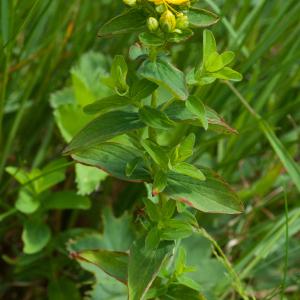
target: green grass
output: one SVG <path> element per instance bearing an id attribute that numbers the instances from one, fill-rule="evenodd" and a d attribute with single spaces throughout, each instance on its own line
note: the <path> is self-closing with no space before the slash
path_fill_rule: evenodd
<path id="1" fill-rule="evenodd" d="M 222 16 L 222 20 L 212 29 L 221 48 L 235 50 L 238 56 L 235 68 L 244 74 L 244 81 L 233 85 L 221 81 L 210 87 L 197 90 L 203 101 L 220 113 L 228 123 L 239 131 L 239 135 L 227 136 L 200 132 L 197 138 L 202 140 L 192 160 L 200 164 L 210 166 L 231 183 L 245 202 L 245 212 L 238 216 L 205 215 L 199 214 L 199 222 L 219 244 L 239 279 L 234 278 L 246 291 L 257 299 L 299 299 L 300 295 L 299 244 L 300 218 L 299 204 L 300 176 L 299 162 L 300 156 L 300 95 L 299 90 L 300 68 L 299 62 L 300 44 L 300 2 L 296 0 L 251 1 L 225 0 L 206 0 L 204 5 Z M 65 144 L 56 126 L 49 102 L 51 94 L 70 84 L 70 69 L 85 52 L 92 50 L 103 53 L 109 62 L 115 54 L 126 53 L 126 49 L 135 39 L 130 36 L 113 39 L 97 39 L 96 34 L 100 25 L 122 9 L 121 1 L 1 0 L 0 64 L 0 251 L 2 258 L 0 262 L 0 299 L 46 299 L 50 269 L 44 270 L 36 257 L 27 257 L 22 253 L 21 234 L 23 216 L 15 210 L 14 205 L 20 187 L 4 168 L 9 165 L 29 169 L 42 167 L 51 161 L 60 157 Z M 136 185 L 123 184 L 110 178 L 103 185 L 99 194 L 93 195 L 93 209 L 89 212 L 52 211 L 46 218 L 57 238 L 66 229 L 81 230 L 77 227 L 101 228 L 99 217 L 105 202 L 112 203 L 115 211 L 119 215 L 126 209 L 132 209 L 141 191 Z M 66 275 L 84 291 L 90 278 L 86 273 L 80 273 L 76 264 L 68 261 L 64 247 L 60 246 L 53 256 L 46 254 L 53 259 L 52 271 L 55 276 Z M 187 70 L 201 57 L 201 32 L 185 45 L 175 46 L 173 53 L 174 62 Z M 219 299 L 239 299 L 232 283 L 218 287 Z M 56 186 L 54 190 L 64 190 L 74 186 L 74 168 L 69 166 L 65 180 Z M 62 260 L 66 270 L 58 270 L 57 266 Z"/>

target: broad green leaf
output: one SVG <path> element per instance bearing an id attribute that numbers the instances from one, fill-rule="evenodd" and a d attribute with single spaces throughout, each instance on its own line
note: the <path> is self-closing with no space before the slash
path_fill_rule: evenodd
<path id="1" fill-rule="evenodd" d="M 83 164 L 99 168 L 106 172 L 115 177 L 123 180 L 134 181 L 146 181 L 150 180 L 150 176 L 141 156 L 138 153 L 136 149 L 132 147 L 114 143 L 105 143 L 89 147 L 89 148 L 76 151 L 72 156 L 74 160 Z M 130 176 L 126 176 L 127 163 L 136 159 L 139 161 L 137 165 Z"/>
<path id="2" fill-rule="evenodd" d="M 111 92 L 110 89 L 104 85 L 101 81 L 101 79 L 109 74 L 108 64 L 109 60 L 107 56 L 98 51 L 98 52 L 89 51 L 81 56 L 78 62 L 71 68 L 72 84 L 73 94 L 71 99 L 65 99 L 61 98 L 62 104 L 61 102 L 59 106 L 67 103 L 81 106 L 81 107 L 85 106 L 98 99 L 102 98 L 112 93 Z M 73 100 L 72 103 L 67 101 Z"/>
<path id="3" fill-rule="evenodd" d="M 177 173 L 178 173 L 203 181 L 205 180 L 205 176 L 202 172 L 201 170 L 200 170 L 196 167 L 190 164 L 184 162 L 180 162 L 180 163 L 175 164 L 172 168 L 173 171 Z"/>
<path id="4" fill-rule="evenodd" d="M 138 71 L 141 76 L 151 81 L 152 81 L 166 89 L 176 97 L 182 100 L 186 100 L 188 96 L 188 92 L 184 75 L 179 69 L 175 68 L 172 64 L 165 60 L 159 58 L 155 61 L 145 60 Z"/>
<path id="5" fill-rule="evenodd" d="M 71 142 L 67 147 L 64 152 L 67 153 L 73 153 L 77 151 L 94 145 L 99 143 L 104 142 L 114 137 L 136 129 L 142 128 L 143 126 L 142 122 L 140 121 L 137 113 L 133 113 L 120 111 L 115 111 L 104 114 L 98 117 L 91 122 L 85 127 L 73 138 Z"/>
<path id="6" fill-rule="evenodd" d="M 101 182 L 105 180 L 108 174 L 103 171 L 93 167 L 87 166 L 77 163 L 75 166 L 76 180 L 75 178 L 77 189 L 77 193 L 80 195 L 89 195 L 99 187 Z"/>
<path id="7" fill-rule="evenodd" d="M 214 77 L 219 79 L 235 81 L 240 81 L 244 78 L 243 77 L 241 74 L 234 70 L 228 67 L 224 67 L 223 69 L 213 74 Z"/>
<path id="8" fill-rule="evenodd" d="M 223 60 L 221 55 L 216 52 L 214 52 L 210 54 L 205 62 L 204 61 L 205 70 L 211 73 L 213 73 L 221 70 L 224 66 Z"/>
<path id="9" fill-rule="evenodd" d="M 203 35 L 203 62 L 206 62 L 211 54 L 217 52 L 217 48 L 216 41 L 212 32 L 208 30 L 204 30 Z"/>
<path id="10" fill-rule="evenodd" d="M 112 95 L 96 101 L 84 107 L 84 112 L 88 114 L 101 114 L 106 113 L 110 111 L 117 110 L 120 108 L 133 104 L 133 101 L 129 97 L 116 95 Z"/>
<path id="11" fill-rule="evenodd" d="M 76 192 L 70 191 L 61 191 L 59 192 L 54 192 L 52 193 L 44 199 L 43 198 L 44 205 L 44 209 L 57 209 L 61 210 L 66 209 L 79 209 L 86 210 L 90 208 L 91 204 L 90 200 L 88 197 L 77 195 Z"/>
<path id="12" fill-rule="evenodd" d="M 149 106 L 144 106 L 139 110 L 139 114 L 141 121 L 145 123 L 147 125 L 153 128 L 165 130 L 169 129 L 174 127 L 175 123 L 176 122 L 171 121 L 165 113 L 153 108 Z"/>
<path id="13" fill-rule="evenodd" d="M 47 245 L 49 241 L 51 236 L 51 232 L 49 227 L 45 224 L 39 221 L 33 220 L 27 220 L 24 224 L 24 228 L 22 234 L 22 240 L 24 244 L 24 248 L 23 249 L 24 253 L 28 254 L 32 254 L 36 253 L 40 251 Z"/>
<path id="14" fill-rule="evenodd" d="M 158 85 L 157 84 L 153 82 L 143 78 L 144 79 L 136 80 L 134 81 L 130 88 L 130 97 L 135 101 L 139 101 L 144 99 L 151 95 L 158 87 Z"/>
<path id="15" fill-rule="evenodd" d="M 138 9 L 130 9 L 124 13 L 113 18 L 104 24 L 100 29 L 98 33 L 99 38 L 100 37 L 108 37 L 112 35 L 122 34 L 130 32 L 136 32 L 142 29 L 146 24 L 146 17 L 144 16 L 142 11 Z"/>
<path id="16" fill-rule="evenodd" d="M 206 170 L 201 170 L 207 179 L 205 181 L 201 181 L 188 176 L 179 174 L 172 172 L 168 173 L 168 184 L 164 192 L 172 198 L 185 203 L 190 206 L 204 212 L 217 213 L 224 213 L 233 214 L 243 212 L 243 205 L 242 203 L 234 191 L 224 182 L 222 178 L 210 171 Z"/>
<path id="17" fill-rule="evenodd" d="M 156 35 L 149 32 L 144 32 L 140 34 L 139 37 L 140 42 L 145 46 L 149 46 L 156 47 L 162 46 L 165 42 L 162 38 Z"/>
<path id="18" fill-rule="evenodd" d="M 76 286 L 75 282 L 67 278 L 63 277 L 59 277 L 58 279 L 53 279 L 55 280 L 50 281 L 47 291 L 49 300 L 71 300 L 69 299 L 76 300 L 80 300 L 81 298 L 80 294 Z"/>
<path id="19" fill-rule="evenodd" d="M 226 51 L 222 53 L 221 56 L 224 66 L 227 66 L 228 65 L 233 61 L 235 57 L 235 53 L 231 51 Z"/>
<path id="20" fill-rule="evenodd" d="M 153 189 L 152 194 L 155 195 L 160 194 L 165 188 L 167 184 L 167 175 L 162 171 L 157 171 L 154 176 Z"/>
<path id="21" fill-rule="evenodd" d="M 31 214 L 35 212 L 40 206 L 40 200 L 38 196 L 29 189 L 27 188 L 22 188 L 19 193 L 18 196 L 17 200 L 15 204 L 15 208 L 19 211 L 25 214 Z"/>
<path id="22" fill-rule="evenodd" d="M 145 139 L 147 140 L 142 140 L 141 143 L 144 148 L 153 160 L 156 163 L 164 169 L 167 169 L 168 167 L 168 163 L 169 159 L 167 153 L 164 148 L 160 146 L 154 142 L 149 139 Z"/>
<path id="23" fill-rule="evenodd" d="M 186 106 L 188 110 L 197 116 L 206 131 L 208 128 L 208 121 L 206 115 L 206 109 L 202 101 L 196 97 L 194 96 L 189 96 L 188 100 L 186 102 Z"/>
<path id="24" fill-rule="evenodd" d="M 82 74 L 76 70 L 78 69 L 72 69 L 71 71 L 72 81 L 72 85 L 76 99 L 81 106 L 91 103 L 96 100 L 95 96 L 89 88 L 87 83 L 86 82 L 86 78 L 82 76 Z"/>
<path id="25" fill-rule="evenodd" d="M 219 21 L 219 16 L 211 12 L 204 9 L 197 8 L 193 7 L 190 7 L 188 11 L 188 17 L 190 25 L 194 27 L 200 28 L 207 27 L 211 26 L 215 24 Z"/>
<path id="26" fill-rule="evenodd" d="M 145 242 L 143 238 L 139 240 L 134 242 L 130 250 L 129 258 L 128 279 L 129 300 L 141 300 L 145 299 L 146 294 L 150 287 L 153 282 L 157 276 L 163 264 L 170 255 L 173 247 L 172 243 L 162 243 L 154 250 L 149 250 L 145 248 Z"/>
<path id="27" fill-rule="evenodd" d="M 82 260 L 92 264 L 96 265 L 109 275 L 124 283 L 127 283 L 128 259 L 128 254 L 124 252 L 109 251 L 101 249 L 96 250 L 89 250 L 72 254 L 78 260 Z"/>
<path id="28" fill-rule="evenodd" d="M 84 113 L 81 107 L 76 105 L 71 104 L 67 104 L 61 106 L 54 110 L 53 115 L 54 113 L 55 120 L 58 127 L 63 138 L 66 142 L 70 142 L 73 136 L 75 136 L 85 126 L 92 120 L 92 117 Z M 57 92 L 53 97 L 57 95 Z M 76 120 L 76 122 L 73 121 Z"/>
<path id="29" fill-rule="evenodd" d="M 118 218 L 114 217 L 111 207 L 106 207 L 102 210 L 103 234 L 98 231 L 86 232 L 76 237 L 67 238 L 66 243 L 68 240 L 68 250 L 70 253 L 78 253 L 93 250 L 98 250 L 119 251 L 124 252 L 128 250 L 133 240 L 132 221 L 132 217 L 127 214 L 127 213 Z M 114 278 L 108 275 L 96 265 L 80 260 L 78 262 L 83 269 L 91 273 L 95 276 L 95 282 L 93 282 L 92 290 L 90 290 L 86 293 L 86 297 L 93 300 L 105 299 L 118 300 L 128 300 L 128 291 L 127 286 Z"/>

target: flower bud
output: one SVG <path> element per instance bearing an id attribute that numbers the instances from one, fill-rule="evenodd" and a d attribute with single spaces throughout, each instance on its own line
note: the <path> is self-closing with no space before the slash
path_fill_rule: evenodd
<path id="1" fill-rule="evenodd" d="M 178 16 L 176 20 L 176 28 L 183 29 L 187 29 L 189 26 L 189 21 L 187 16 L 182 14 L 183 15 Z"/>
<path id="2" fill-rule="evenodd" d="M 147 26 L 149 30 L 149 31 L 154 32 L 158 29 L 159 25 L 159 24 L 156 18 L 152 17 L 149 17 L 147 20 Z"/>
<path id="3" fill-rule="evenodd" d="M 161 13 L 165 12 L 166 8 L 165 5 L 161 4 L 162 5 L 157 5 L 155 8 L 155 9 L 159 14 L 163 14 Z"/>
<path id="4" fill-rule="evenodd" d="M 123 0 L 124 3 L 129 6 L 135 6 L 137 1 L 135 0 Z"/>
<path id="5" fill-rule="evenodd" d="M 172 32 L 176 27 L 176 19 L 174 15 L 171 11 L 167 10 L 161 15 L 160 19 L 160 23 L 162 28 L 165 32 Z"/>

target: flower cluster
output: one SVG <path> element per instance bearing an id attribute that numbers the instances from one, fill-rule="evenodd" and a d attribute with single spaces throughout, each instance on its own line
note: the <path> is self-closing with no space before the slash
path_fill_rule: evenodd
<path id="1" fill-rule="evenodd" d="M 154 32 L 153 33 L 161 31 L 168 33 L 176 32 L 179 33 L 189 27 L 189 22 L 187 14 L 187 10 L 190 4 L 190 0 L 150 0 L 145 1 L 154 5 L 152 12 L 147 20 L 147 26 L 150 32 Z M 123 0 L 125 4 L 130 6 L 143 5 L 143 2 L 138 0 Z"/>

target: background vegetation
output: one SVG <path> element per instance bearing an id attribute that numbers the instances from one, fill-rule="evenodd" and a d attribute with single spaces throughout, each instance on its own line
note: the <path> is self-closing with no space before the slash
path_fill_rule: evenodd
<path id="1" fill-rule="evenodd" d="M 102 23 L 122 10 L 122 1 L 103 0 L 99 1 L 21 0 L 1 0 L 0 65 L 0 247 L 0 299 L 79 299 L 84 295 L 93 299 L 126 299 L 121 287 L 102 274 L 70 259 L 67 252 L 87 245 L 114 245 L 121 250 L 131 241 L 130 211 L 137 220 L 142 206 L 140 199 L 145 192 L 141 186 L 108 178 L 101 172 L 79 166 L 61 157 L 62 150 L 75 132 L 87 121 L 80 109 L 86 99 L 95 99 L 106 93 L 99 78 L 108 72 L 114 54 L 127 54 L 128 48 L 135 40 L 134 35 L 111 39 L 97 39 L 97 30 Z M 205 0 L 202 5 L 221 15 L 221 21 L 212 29 L 221 49 L 232 49 L 239 55 L 235 68 L 244 74 L 244 80 L 235 86 L 218 83 L 200 91 L 206 103 L 220 113 L 240 134 L 232 136 L 200 132 L 197 139 L 202 139 L 192 160 L 202 165 L 212 167 L 234 186 L 245 203 L 245 212 L 237 216 L 197 214 L 198 221 L 218 242 L 249 291 L 253 291 L 257 299 L 300 299 L 300 243 L 299 239 L 300 221 L 299 195 L 300 185 L 299 159 L 300 121 L 299 64 L 300 42 L 300 3 L 296 0 Z M 199 266 L 201 271 L 193 275 L 209 299 L 239 299 L 232 290 L 233 279 L 223 266 L 223 260 L 215 256 L 209 240 L 196 238 L 187 245 L 189 264 Z M 173 60 L 178 66 L 187 70 L 196 62 L 201 53 L 201 31 L 188 43 L 174 47 Z M 106 281 L 106 289 L 97 284 Z"/>

